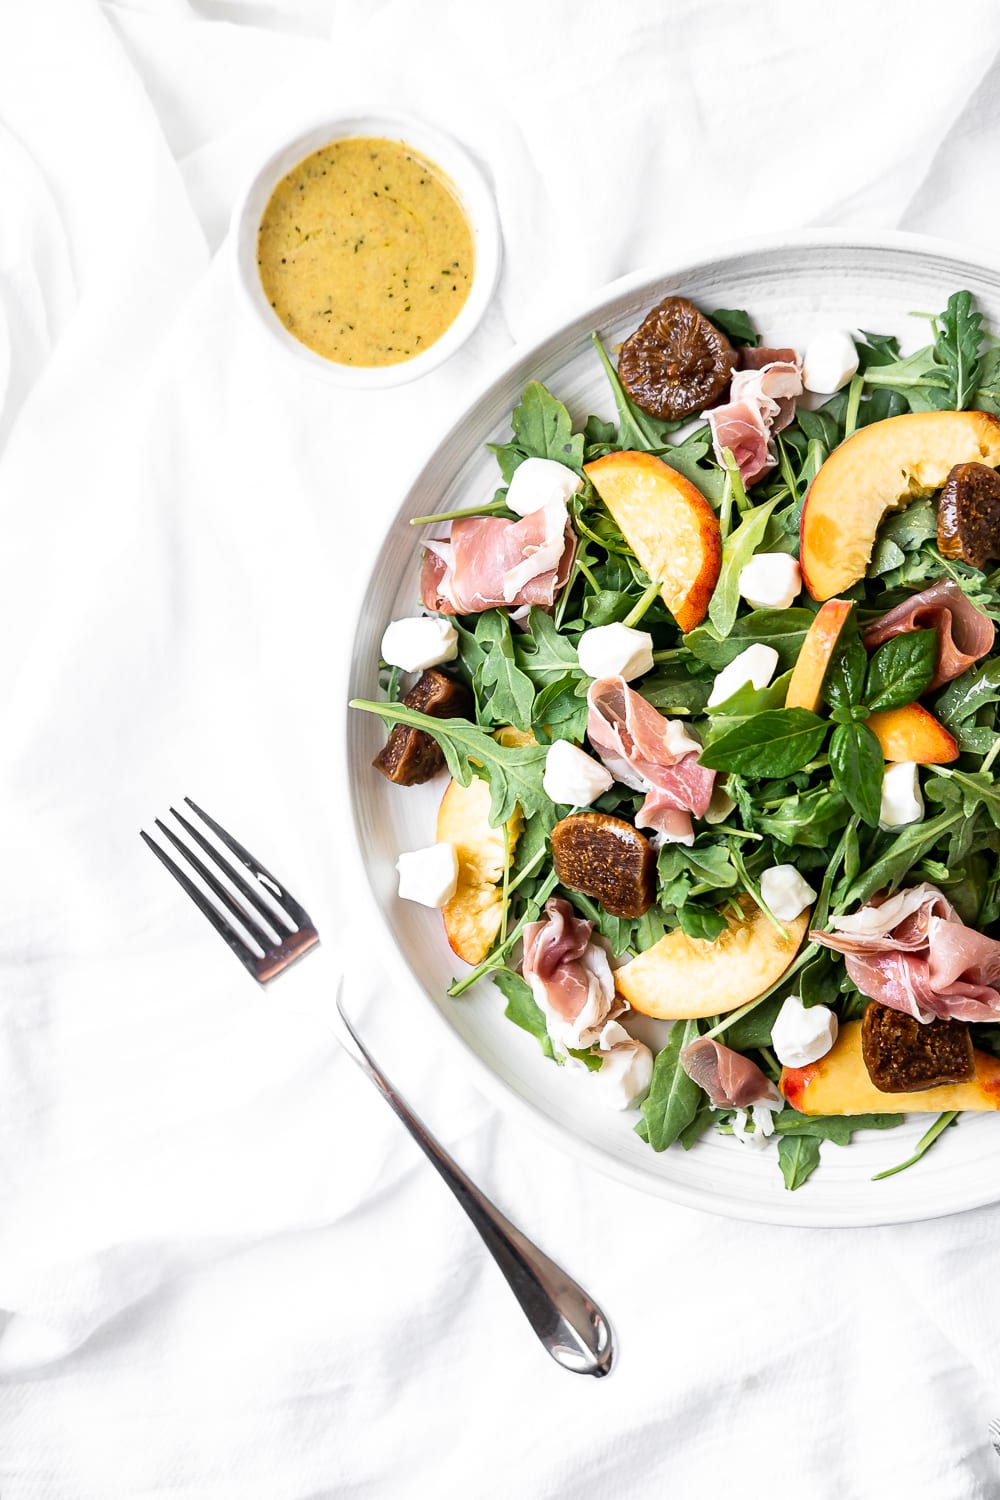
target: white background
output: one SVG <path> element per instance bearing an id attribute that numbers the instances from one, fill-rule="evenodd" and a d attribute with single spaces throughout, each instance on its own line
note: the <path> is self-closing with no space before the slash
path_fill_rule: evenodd
<path id="1" fill-rule="evenodd" d="M 567 1375 L 545 1358 L 471 1231 L 390 1114 L 322 1029 L 295 1016 L 281 986 L 261 995 L 142 848 L 136 830 L 186 792 L 217 812 L 305 898 L 326 939 L 307 983 L 329 987 L 343 951 L 364 949 L 365 915 L 340 873 L 347 828 L 335 791 L 346 658 L 367 561 L 408 482 L 491 364 L 615 276 L 732 236 L 818 225 L 919 229 L 994 254 L 1000 15 L 986 0 L 881 4 L 663 3 L 262 0 L 7 0 L 0 8 L 0 1044 L 0 1484 L 3 1500 L 224 1500 L 661 1497 L 787 1490 L 807 1500 L 979 1500 L 1000 1490 L 985 1423 L 1000 1407 L 998 1212 L 864 1232 L 777 1229 L 677 1209 L 594 1175 L 482 1099 L 426 1026 L 418 997 L 387 995 L 372 953 L 359 1014 L 389 1072 L 480 1183 L 603 1302 L 620 1336 L 619 1367 L 602 1383 Z M 416 386 L 377 396 L 337 393 L 277 360 L 240 313 L 228 267 L 227 219 L 246 173 L 301 116 L 349 108 L 409 110 L 464 139 L 493 179 L 506 243 L 503 278 L 484 326 L 460 355 Z"/>

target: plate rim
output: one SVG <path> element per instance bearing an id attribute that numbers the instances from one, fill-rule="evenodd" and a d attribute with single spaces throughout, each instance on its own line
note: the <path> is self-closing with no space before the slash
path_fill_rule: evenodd
<path id="1" fill-rule="evenodd" d="M 362 840 L 349 756 L 350 710 L 345 699 L 341 714 L 340 778 L 342 794 L 349 808 L 351 872 L 363 891 L 366 913 L 374 918 L 385 941 L 377 960 L 400 985 L 417 992 L 438 1033 L 455 1056 L 473 1064 L 469 1076 L 482 1094 L 502 1111 L 511 1111 L 558 1150 L 616 1182 L 687 1209 L 721 1217 L 790 1228 L 870 1228 L 950 1217 L 1000 1202 L 1000 1185 L 984 1181 L 983 1192 L 954 1203 L 940 1197 L 916 1215 L 907 1204 L 836 1210 L 802 1201 L 793 1193 L 778 1201 L 727 1198 L 723 1189 L 710 1192 L 648 1172 L 630 1161 L 612 1157 L 598 1145 L 578 1137 L 495 1072 L 470 1042 L 452 1024 L 405 959 L 371 881 Z M 836 227 L 799 229 L 716 241 L 661 263 L 644 265 L 606 282 L 589 295 L 570 298 L 497 361 L 475 385 L 454 418 L 438 435 L 420 465 L 411 473 L 366 574 L 368 581 L 376 574 L 392 526 L 404 512 L 406 503 L 468 420 L 469 413 L 523 362 L 535 360 L 552 340 L 585 315 L 599 319 L 603 308 L 653 281 L 694 274 L 719 261 L 797 249 L 854 249 L 880 253 L 892 250 L 969 265 L 997 278 L 1000 295 L 1000 259 L 946 238 L 900 230 L 862 232 Z M 361 617 L 354 622 L 348 677 L 354 676 Z"/>

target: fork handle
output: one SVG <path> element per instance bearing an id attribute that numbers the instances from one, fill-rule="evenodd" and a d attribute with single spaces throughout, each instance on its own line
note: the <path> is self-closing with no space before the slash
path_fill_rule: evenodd
<path id="1" fill-rule="evenodd" d="M 370 1055 L 343 1009 L 338 996 L 337 1006 L 344 1024 L 358 1050 L 345 1049 L 369 1077 L 454 1194 L 502 1272 L 537 1337 L 554 1360 L 571 1372 L 602 1376 L 610 1371 L 614 1350 L 611 1326 L 598 1306 L 578 1284 L 526 1236 L 482 1193 L 419 1119 Z"/>

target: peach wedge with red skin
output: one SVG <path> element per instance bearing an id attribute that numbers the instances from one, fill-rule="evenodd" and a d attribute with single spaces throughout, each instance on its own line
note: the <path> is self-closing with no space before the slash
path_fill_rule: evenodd
<path id="1" fill-rule="evenodd" d="M 705 498 L 692 483 L 653 454 L 635 451 L 613 452 L 584 466 L 584 470 L 650 579 L 659 582 L 661 597 L 683 633 L 691 630 L 703 620 L 721 568 L 721 535 L 718 520 Z"/>
<path id="2" fill-rule="evenodd" d="M 979 411 L 932 411 L 906 414 L 864 426 L 834 450 L 820 468 L 808 492 L 801 518 L 800 560 L 804 581 L 813 598 L 822 601 L 847 590 L 864 578 L 879 526 L 886 514 L 942 487 L 954 465 L 975 461 L 995 468 L 1000 462 L 1000 419 Z"/>
<path id="3" fill-rule="evenodd" d="M 946 764 L 956 759 L 960 751 L 957 742 L 947 729 L 924 707 L 916 702 L 900 707 L 872 713 L 865 722 L 878 739 L 885 760 L 891 762 L 911 762 L 927 765 Z"/>
<path id="4" fill-rule="evenodd" d="M 798 1068 L 783 1068 L 778 1085 L 787 1102 L 802 1114 L 839 1116 L 873 1113 L 895 1113 L 959 1111 L 990 1111 L 1000 1109 L 1000 1060 L 978 1049 L 974 1050 L 975 1076 L 966 1083 L 938 1085 L 921 1091 L 883 1092 L 872 1083 L 862 1055 L 860 1020 L 842 1024 L 834 1047 L 817 1062 Z"/>
<path id="5" fill-rule="evenodd" d="M 807 632 L 794 665 L 786 694 L 785 708 L 801 708 L 816 712 L 820 702 L 823 682 L 842 629 L 853 608 L 852 602 L 840 599 L 830 599 L 821 606 Z"/>

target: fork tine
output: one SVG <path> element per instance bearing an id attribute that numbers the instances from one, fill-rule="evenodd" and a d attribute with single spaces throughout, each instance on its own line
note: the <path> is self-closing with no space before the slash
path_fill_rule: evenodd
<path id="1" fill-rule="evenodd" d="M 213 872 L 163 821 L 158 818 L 154 820 L 156 826 L 201 877 L 230 914 L 265 951 L 274 945 L 274 939 L 234 898 Z M 245 883 L 217 855 L 217 863 L 242 891 L 245 887 Z M 280 925 L 272 918 L 272 924 L 276 931 L 280 931 Z"/>
<path id="2" fill-rule="evenodd" d="M 225 846 L 257 877 L 267 885 L 288 913 L 297 927 L 312 927 L 311 919 L 305 910 L 271 873 L 241 844 L 215 820 L 189 798 L 185 796 L 184 801 L 194 812 L 216 835 Z M 186 824 L 208 851 L 213 852 L 190 825 Z M 170 809 L 183 822 L 181 815 Z"/>
<path id="3" fill-rule="evenodd" d="M 195 825 L 175 808 L 171 806 L 170 813 L 205 853 L 209 856 L 241 893 L 246 901 L 251 904 L 270 926 L 283 935 L 281 923 L 291 931 L 296 924 L 288 913 L 268 904 L 251 884 L 247 882 L 231 862 L 226 860 Z"/>
<path id="4" fill-rule="evenodd" d="M 165 867 L 174 877 L 248 970 L 257 978 L 259 962 L 258 957 L 174 860 L 145 830 L 140 830 L 141 837 Z"/>

